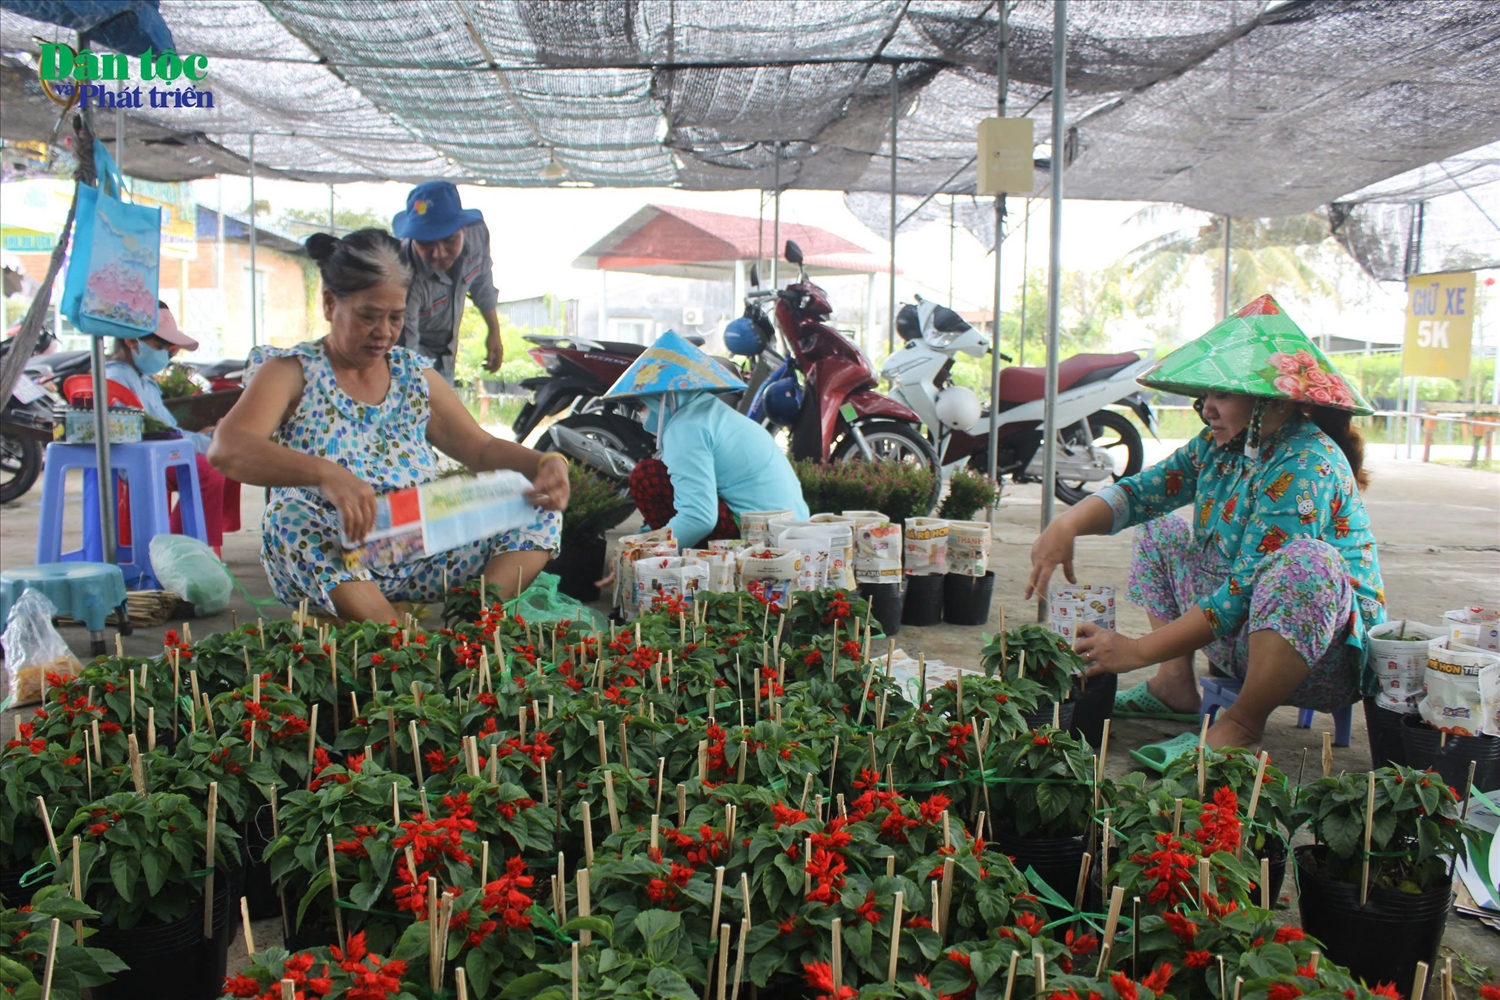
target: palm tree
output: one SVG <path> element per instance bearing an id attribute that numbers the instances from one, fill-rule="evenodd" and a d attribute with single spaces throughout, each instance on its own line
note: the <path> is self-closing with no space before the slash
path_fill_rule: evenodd
<path id="1" fill-rule="evenodd" d="M 1319 212 L 1273 219 L 1234 220 L 1230 233 L 1230 308 L 1237 307 L 1266 292 L 1292 297 L 1338 297 L 1337 287 L 1320 274 L 1318 258 L 1330 253 L 1345 253 L 1331 236 L 1325 214 Z M 1126 298 L 1134 313 L 1147 316 L 1162 306 L 1165 298 L 1182 287 L 1193 272 L 1210 271 L 1221 274 L 1225 234 L 1224 217 L 1216 216 L 1202 228 L 1178 230 L 1152 239 L 1131 250 L 1122 260 L 1130 287 Z M 1154 206 L 1134 215 L 1130 221 L 1149 221 L 1160 210 Z M 1219 312 L 1224 313 L 1222 280 L 1214 281 Z"/>

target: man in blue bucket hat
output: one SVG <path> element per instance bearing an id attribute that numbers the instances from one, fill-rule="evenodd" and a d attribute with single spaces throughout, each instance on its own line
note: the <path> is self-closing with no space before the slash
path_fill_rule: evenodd
<path id="1" fill-rule="evenodd" d="M 487 371 L 496 372 L 504 361 L 487 228 L 478 209 L 463 209 L 457 188 L 445 179 L 424 182 L 409 191 L 406 210 L 393 216 L 392 231 L 402 242 L 403 255 L 413 269 L 413 280 L 409 287 L 404 327 L 400 344 L 433 360 L 436 371 L 451 383 L 465 298 L 471 298 L 483 316 L 487 327 Z"/>

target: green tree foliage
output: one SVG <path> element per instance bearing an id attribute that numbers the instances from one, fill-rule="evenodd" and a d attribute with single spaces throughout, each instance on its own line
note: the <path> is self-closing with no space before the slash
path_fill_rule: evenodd
<path id="1" fill-rule="evenodd" d="M 293 208 L 282 210 L 275 223 L 279 229 L 303 240 L 314 232 L 328 232 L 328 212 Z M 335 209 L 334 220 L 337 234 L 341 236 L 366 227 L 390 230 L 391 218 L 368 209 L 357 211 L 350 209 Z M 269 212 L 268 204 L 262 211 Z"/>

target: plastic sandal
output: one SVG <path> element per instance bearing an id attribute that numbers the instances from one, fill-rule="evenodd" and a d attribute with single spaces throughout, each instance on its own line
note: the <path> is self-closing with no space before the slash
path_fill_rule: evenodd
<path id="1" fill-rule="evenodd" d="M 1195 754 L 1199 744 L 1199 734 L 1192 732 L 1186 732 L 1168 740 L 1129 751 L 1131 757 L 1146 767 L 1160 774 L 1164 773 L 1169 765 L 1178 759 Z"/>
<path id="2" fill-rule="evenodd" d="M 1199 713 L 1181 713 L 1175 711 L 1148 690 L 1147 685 L 1143 683 L 1117 693 L 1114 700 L 1113 715 L 1120 718 L 1140 718 L 1187 722 L 1196 722 L 1199 718 Z"/>

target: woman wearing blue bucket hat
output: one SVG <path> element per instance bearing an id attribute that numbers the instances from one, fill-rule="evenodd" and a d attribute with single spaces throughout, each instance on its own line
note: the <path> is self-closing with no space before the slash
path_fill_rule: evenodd
<path id="1" fill-rule="evenodd" d="M 393 216 L 392 231 L 402 242 L 402 256 L 414 271 L 409 289 L 401 345 L 432 359 L 436 371 L 451 384 L 465 299 L 470 297 L 483 316 L 487 327 L 487 371 L 498 371 L 503 359 L 487 227 L 479 209 L 463 209 L 458 189 L 450 182 L 438 179 L 415 186 L 408 195 L 406 210 Z"/>

